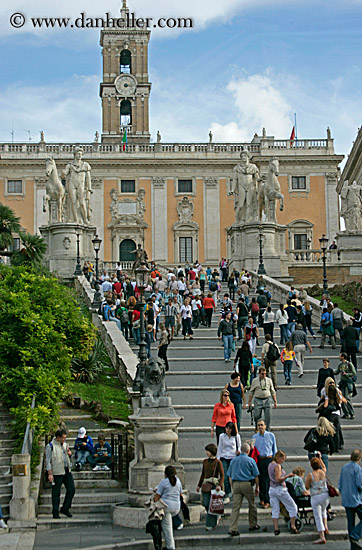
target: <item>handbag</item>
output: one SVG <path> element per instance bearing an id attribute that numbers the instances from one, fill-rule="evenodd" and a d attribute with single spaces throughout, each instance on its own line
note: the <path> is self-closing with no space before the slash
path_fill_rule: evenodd
<path id="1" fill-rule="evenodd" d="M 235 340 L 233 340 L 231 348 L 234 353 L 236 349 Z"/>
<path id="2" fill-rule="evenodd" d="M 338 489 L 330 483 L 329 478 L 326 476 L 327 487 L 329 496 L 332 498 L 333 498 L 340 495 L 340 493 Z"/>
<path id="3" fill-rule="evenodd" d="M 223 515 L 224 513 L 224 500 L 223 498 L 225 494 L 223 491 L 219 490 L 220 491 L 212 490 L 211 495 L 208 513 L 212 515 Z"/>
<path id="4" fill-rule="evenodd" d="M 315 429 L 312 429 L 308 435 L 307 439 L 305 441 L 304 449 L 311 452 L 315 450 L 318 442 L 318 438 L 315 432 Z"/>
<path id="5" fill-rule="evenodd" d="M 137 321 L 134 321 L 132 326 L 133 326 L 134 329 L 139 329 L 140 327 L 140 320 L 135 320 Z"/>
<path id="6" fill-rule="evenodd" d="M 214 469 L 213 476 L 205 479 L 201 487 L 201 491 L 206 493 L 210 493 L 219 482 L 218 478 L 215 477 L 215 475 L 218 463 L 217 459 L 215 465 Z"/>

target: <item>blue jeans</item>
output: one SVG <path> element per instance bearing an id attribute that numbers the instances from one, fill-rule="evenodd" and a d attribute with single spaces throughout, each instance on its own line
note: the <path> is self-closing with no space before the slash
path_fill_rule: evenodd
<path id="1" fill-rule="evenodd" d="M 91 454 L 89 451 L 85 451 L 79 450 L 77 452 L 76 458 L 76 462 L 82 464 L 83 466 L 86 462 L 88 457 L 92 455 Z"/>
<path id="2" fill-rule="evenodd" d="M 207 513 L 206 518 L 206 527 L 210 527 L 212 528 L 216 527 L 217 523 L 217 517 L 216 515 L 212 515 L 208 513 L 210 502 L 211 497 L 211 493 L 209 492 L 202 492 L 202 503 Z"/>
<path id="3" fill-rule="evenodd" d="M 362 504 L 357 507 L 353 508 L 349 507 L 345 507 L 346 514 L 347 518 L 348 532 L 350 538 L 357 542 L 361 538 L 362 534 Z M 355 526 L 355 515 L 357 514 L 359 520 L 360 520 L 357 526 Z"/>
<path id="4" fill-rule="evenodd" d="M 287 334 L 288 340 L 290 339 L 292 334 L 295 330 L 295 328 L 296 324 L 294 320 L 293 322 L 288 322 L 287 325 Z"/>
<path id="5" fill-rule="evenodd" d="M 110 316 L 109 319 L 109 321 L 115 322 L 117 325 L 119 329 L 119 330 L 123 330 L 121 328 L 121 324 L 120 320 L 114 317 Z"/>
<path id="6" fill-rule="evenodd" d="M 232 491 L 227 473 L 231 460 L 231 459 L 220 458 L 223 467 L 224 473 L 224 489 L 226 496 L 231 495 Z"/>
<path id="7" fill-rule="evenodd" d="M 281 324 L 283 325 L 279 325 L 280 329 L 280 345 L 285 344 L 288 340 L 287 328 L 287 324 Z"/>
<path id="8" fill-rule="evenodd" d="M 140 328 L 133 328 L 133 334 L 134 342 L 135 344 L 139 344 L 140 340 Z"/>
<path id="9" fill-rule="evenodd" d="M 223 335 L 224 353 L 224 359 L 230 359 L 231 355 L 233 338 L 233 335 Z"/>
<path id="10" fill-rule="evenodd" d="M 237 424 L 238 430 L 240 430 L 242 413 L 242 404 L 240 403 L 234 403 L 235 414 L 237 419 Z"/>
<path id="11" fill-rule="evenodd" d="M 285 380 L 290 382 L 291 384 L 291 376 L 293 361 L 289 360 L 285 360 L 284 363 L 284 372 Z"/>
<path id="12" fill-rule="evenodd" d="M 356 341 L 357 352 L 359 351 L 360 335 L 360 333 L 361 329 L 357 327 L 353 327 L 356 329 L 358 335 L 358 339 Z"/>

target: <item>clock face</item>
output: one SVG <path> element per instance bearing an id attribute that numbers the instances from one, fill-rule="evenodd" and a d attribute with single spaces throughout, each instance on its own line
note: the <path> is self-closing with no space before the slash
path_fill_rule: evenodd
<path id="1" fill-rule="evenodd" d="M 117 92 L 124 96 L 129 96 L 134 95 L 137 86 L 137 82 L 136 78 L 132 75 L 127 74 L 123 74 L 118 76 L 115 80 L 115 85 Z"/>

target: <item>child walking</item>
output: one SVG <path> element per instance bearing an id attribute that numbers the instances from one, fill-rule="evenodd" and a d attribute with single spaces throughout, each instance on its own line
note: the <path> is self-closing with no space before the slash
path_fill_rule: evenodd
<path id="1" fill-rule="evenodd" d="M 293 362 L 293 359 L 298 367 L 298 364 L 296 360 L 296 356 L 294 350 L 293 345 L 291 341 L 287 341 L 286 346 L 282 351 L 280 359 L 284 367 L 285 385 L 291 385 L 291 374 Z"/>

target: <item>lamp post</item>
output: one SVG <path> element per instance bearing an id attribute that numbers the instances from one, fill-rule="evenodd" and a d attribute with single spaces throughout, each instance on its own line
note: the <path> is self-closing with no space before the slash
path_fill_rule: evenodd
<path id="1" fill-rule="evenodd" d="M 263 258 L 263 248 L 264 246 L 263 241 L 264 237 L 262 233 L 262 225 L 260 225 L 259 228 L 259 265 L 257 273 L 258 275 L 262 275 L 266 274 L 265 265 L 264 267 Z"/>
<path id="2" fill-rule="evenodd" d="M 80 260 L 80 235 L 81 234 L 77 233 L 77 261 L 76 268 L 74 274 L 74 276 L 78 276 L 82 275 L 82 272 Z"/>
<path id="3" fill-rule="evenodd" d="M 102 241 L 98 236 L 96 233 L 94 237 L 92 240 L 92 242 L 95 254 L 95 278 L 96 276 L 95 285 L 95 292 L 93 300 L 93 304 L 94 309 L 98 309 L 101 303 L 101 295 L 99 291 L 99 273 L 98 266 L 99 258 L 98 256 Z"/>
<path id="4" fill-rule="evenodd" d="M 147 358 L 145 336 L 144 311 L 144 303 L 143 299 L 145 290 L 148 285 L 149 281 L 149 270 L 146 266 L 145 262 L 142 262 L 140 267 L 136 268 L 135 272 L 136 282 L 138 288 L 140 292 L 140 300 L 137 304 L 140 310 L 140 333 L 139 354 L 139 358 L 141 363 L 146 362 Z"/>
<path id="5" fill-rule="evenodd" d="M 324 293 L 327 293 L 328 291 L 327 273 L 326 270 L 326 253 L 328 242 L 328 238 L 327 238 L 324 233 L 320 239 L 319 238 L 320 246 L 322 251 L 323 271 L 323 289 Z"/>

